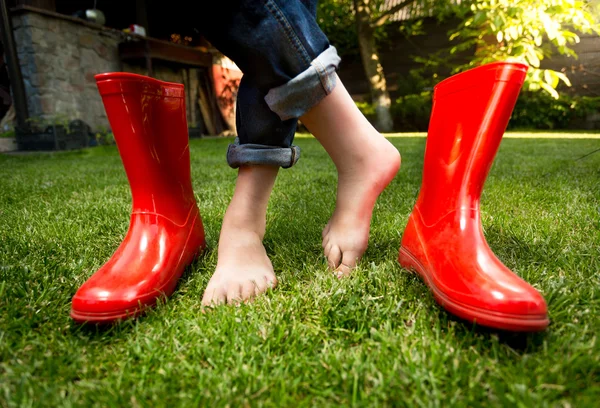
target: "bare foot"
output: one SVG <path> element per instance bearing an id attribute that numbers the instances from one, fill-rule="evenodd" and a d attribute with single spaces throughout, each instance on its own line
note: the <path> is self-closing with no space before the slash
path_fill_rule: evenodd
<path id="1" fill-rule="evenodd" d="M 278 171 L 278 167 L 264 166 L 242 166 L 239 171 L 234 194 L 224 218 L 219 240 L 217 265 L 215 271 L 208 284 L 202 300 L 202 305 L 207 306 L 228 303 L 236 303 L 248 301 L 263 293 L 268 289 L 276 286 L 277 280 L 270 260 L 267 255 L 262 242 L 265 233 L 267 204 Z"/>
<path id="2" fill-rule="evenodd" d="M 276 286 L 277 280 L 271 263 L 262 244 L 262 236 L 255 232 L 241 228 L 224 225 L 221 234 L 218 251 L 218 260 L 216 269 L 206 288 L 202 301 L 202 305 L 207 306 L 229 303 L 229 304 L 247 301 L 263 293 L 268 289 Z"/>
<path id="3" fill-rule="evenodd" d="M 331 269 L 335 270 L 338 277 L 347 276 L 355 266 L 367 249 L 372 212 L 378 197 L 396 175 L 400 167 L 400 155 L 397 149 L 381 135 L 377 134 L 372 136 L 370 144 L 366 145 L 359 159 L 354 159 L 350 165 L 343 168 L 338 167 L 338 187 L 336 205 L 333 215 L 322 232 L 324 253 Z"/>
<path id="4" fill-rule="evenodd" d="M 348 274 L 365 252 L 368 242 L 372 212 L 378 197 L 398 172 L 400 165 L 400 156 L 398 150 L 378 132 L 360 111 L 340 79 L 336 74 L 336 85 L 333 91 L 307 112 L 300 119 L 307 128 L 320 142 L 335 164 L 338 172 L 338 186 L 336 208 L 329 222 L 323 232 L 323 248 L 330 267 L 336 271 L 338 278 Z"/>

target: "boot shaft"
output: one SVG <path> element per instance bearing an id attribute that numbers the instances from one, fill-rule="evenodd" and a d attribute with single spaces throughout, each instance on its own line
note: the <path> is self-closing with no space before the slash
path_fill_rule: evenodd
<path id="1" fill-rule="evenodd" d="M 492 63 L 458 74 L 438 84 L 434 90 L 434 100 L 426 144 L 422 185 L 417 204 L 427 225 L 434 223 L 450 211 L 462 208 L 478 209 L 481 192 L 513 110 L 526 75 L 527 66 L 519 63 Z"/>
<path id="2" fill-rule="evenodd" d="M 127 73 L 109 73 L 96 75 L 97 84 L 130 185 L 134 212 L 146 212 L 162 214 L 178 224 L 184 222 L 190 208 L 195 202 L 191 183 L 188 129 L 183 85 L 165 82 L 139 75 Z"/>

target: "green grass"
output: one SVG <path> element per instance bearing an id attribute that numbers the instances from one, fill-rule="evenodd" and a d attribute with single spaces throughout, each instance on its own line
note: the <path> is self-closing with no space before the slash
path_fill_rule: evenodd
<path id="1" fill-rule="evenodd" d="M 390 138 L 403 154 L 402 170 L 377 203 L 369 248 L 353 278 L 339 281 L 328 274 L 320 245 L 320 232 L 334 206 L 336 174 L 321 145 L 311 138 L 297 138 L 303 154 L 296 167 L 281 171 L 270 204 L 265 242 L 281 284 L 251 305 L 221 307 L 203 315 L 199 301 L 216 263 L 216 246 L 221 220 L 234 187 L 236 172 L 225 165 L 227 139 L 192 140 L 191 149 L 193 182 L 205 224 L 210 249 L 190 266 L 175 295 L 142 318 L 107 329 L 78 326 L 69 319 L 70 299 L 78 287 L 109 258 L 128 228 L 130 193 L 116 147 L 99 147 L 76 152 L 0 156 L 0 406 L 319 406 L 497 406 L 501 407 L 596 406 L 600 396 L 600 152 L 578 159 L 600 147 L 599 139 L 566 139 L 504 139 L 484 190 L 482 215 L 486 237 L 499 259 L 542 292 L 548 301 L 551 324 L 544 333 L 519 335 L 479 329 L 450 316 L 437 305 L 421 280 L 401 269 L 396 261 L 402 231 L 419 190 L 425 138 Z"/>

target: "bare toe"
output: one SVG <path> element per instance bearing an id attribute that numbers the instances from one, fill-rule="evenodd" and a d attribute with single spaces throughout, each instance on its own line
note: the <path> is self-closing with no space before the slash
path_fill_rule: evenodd
<path id="1" fill-rule="evenodd" d="M 256 281 L 247 281 L 242 285 L 241 290 L 241 298 L 244 302 L 248 301 L 252 299 L 256 296 L 261 293 L 258 289 L 259 287 Z"/>
<path id="2" fill-rule="evenodd" d="M 223 303 L 236 304 L 250 300 L 266 291 L 269 286 L 269 282 L 276 283 L 276 278 L 271 263 L 262 244 L 262 237 L 257 234 L 234 230 L 229 232 L 227 239 L 222 239 L 219 244 L 219 252 L 216 270 L 208 285 L 203 298 L 203 304 L 208 305 L 214 303 L 219 304 Z"/>
<path id="3" fill-rule="evenodd" d="M 209 283 L 207 288 L 205 291 L 202 301 L 202 306 L 213 306 L 225 303 L 226 301 L 226 294 L 224 290 L 220 287 L 214 286 Z"/>
<path id="4" fill-rule="evenodd" d="M 362 254 L 358 252 L 354 251 L 345 251 L 342 257 L 342 260 L 339 266 L 336 270 L 336 275 L 338 278 L 341 277 L 349 276 L 352 271 L 356 266 Z"/>
<path id="5" fill-rule="evenodd" d="M 339 266 L 342 259 L 342 254 L 340 248 L 336 245 L 332 245 L 328 255 L 327 257 L 328 261 L 328 264 L 331 269 L 334 270 Z"/>
<path id="6" fill-rule="evenodd" d="M 343 264 L 340 264 L 338 268 L 335 269 L 335 274 L 337 278 L 339 278 L 346 277 L 350 275 L 353 269 L 353 268 L 346 265 L 342 263 Z"/>
<path id="7" fill-rule="evenodd" d="M 267 289 L 271 289 L 275 288 L 278 284 L 278 281 L 275 275 L 271 275 L 273 276 L 265 276 L 267 287 Z"/>

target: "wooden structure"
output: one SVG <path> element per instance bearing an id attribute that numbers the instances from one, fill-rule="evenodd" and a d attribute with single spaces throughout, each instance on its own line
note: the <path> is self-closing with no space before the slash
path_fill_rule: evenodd
<path id="1" fill-rule="evenodd" d="M 11 17 L 17 22 L 14 31 L 19 31 L 19 37 L 12 40 L 13 46 L 20 53 L 13 67 L 24 73 L 26 85 L 21 100 L 25 100 L 25 106 L 20 109 L 13 101 L 13 107 L 27 115 L 28 109 L 31 116 L 51 115 L 73 112 L 85 121 L 90 120 L 95 129 L 102 125 L 104 113 L 93 87 L 95 73 L 116 70 L 141 74 L 168 81 L 183 83 L 186 89 L 186 101 L 191 138 L 204 134 L 215 135 L 234 130 L 229 119 L 223 112 L 213 76 L 214 70 L 214 56 L 217 51 L 204 42 L 199 46 L 200 35 L 196 36 L 196 43 L 190 44 L 186 33 L 184 45 L 169 33 L 184 27 L 179 27 L 179 21 L 162 16 L 174 7 L 142 0 L 123 3 L 98 2 L 98 7 L 106 16 L 106 24 L 100 24 L 85 18 L 85 11 L 94 5 L 72 0 L 0 0 L 7 8 L 7 18 Z M 127 30 L 133 23 L 145 27 L 146 35 L 140 35 Z M 159 38 L 151 37 L 154 31 Z M 79 51 L 71 51 L 77 46 Z"/>

